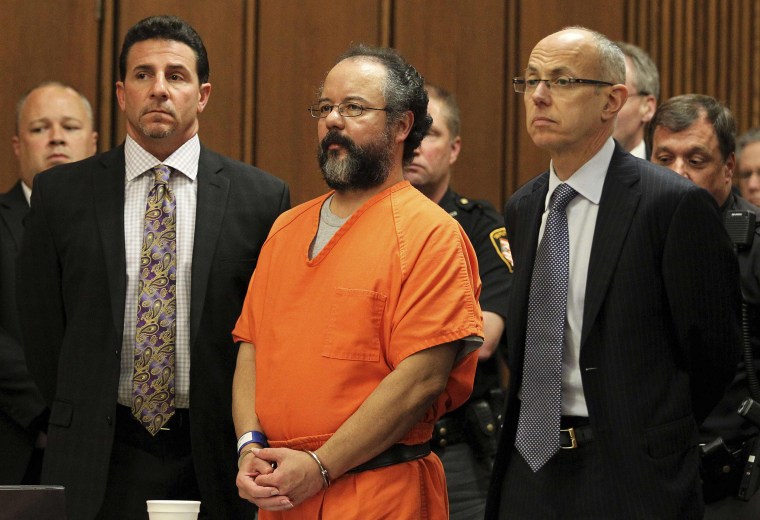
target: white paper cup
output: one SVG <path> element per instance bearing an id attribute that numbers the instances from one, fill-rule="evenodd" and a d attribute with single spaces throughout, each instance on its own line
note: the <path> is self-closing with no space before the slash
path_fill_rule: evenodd
<path id="1" fill-rule="evenodd" d="M 147 500 L 147 509 L 150 520 L 197 520 L 198 514 L 200 510 L 201 501 L 165 500 Z"/>

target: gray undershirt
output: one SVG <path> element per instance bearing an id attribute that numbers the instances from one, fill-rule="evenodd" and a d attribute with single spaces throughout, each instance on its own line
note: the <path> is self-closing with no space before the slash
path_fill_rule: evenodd
<path id="1" fill-rule="evenodd" d="M 330 205 L 333 195 L 330 195 L 323 204 L 320 213 L 320 220 L 316 236 L 311 244 L 309 252 L 309 260 L 317 256 L 338 230 L 348 219 L 350 215 L 344 218 L 339 217 L 330 210 Z"/>

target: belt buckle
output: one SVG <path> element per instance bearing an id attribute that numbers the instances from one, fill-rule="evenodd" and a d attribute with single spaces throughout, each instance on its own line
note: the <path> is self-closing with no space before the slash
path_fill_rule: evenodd
<path id="1" fill-rule="evenodd" d="M 576 437 L 574 428 L 571 428 L 565 429 L 561 429 L 560 432 L 567 432 L 570 437 L 571 442 L 570 446 L 564 446 L 560 444 L 560 449 L 574 449 L 578 448 L 577 438 Z"/>

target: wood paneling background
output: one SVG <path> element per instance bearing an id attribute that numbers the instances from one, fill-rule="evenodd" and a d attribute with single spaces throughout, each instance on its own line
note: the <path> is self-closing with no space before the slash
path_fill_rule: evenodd
<path id="1" fill-rule="evenodd" d="M 547 34 L 568 25 L 584 25 L 639 45 L 651 53 L 662 74 L 662 99 L 689 91 L 710 94 L 727 103 L 737 116 L 740 132 L 760 123 L 760 2 L 753 0 L 545 0 L 538 2 L 524 0 L 175 0 L 61 0 L 0 0 L 0 68 L 8 79 L 0 104 L 4 117 L 0 119 L 0 192 L 9 188 L 16 179 L 16 164 L 10 143 L 15 131 L 15 102 L 24 91 L 42 80 L 56 79 L 73 84 L 93 101 L 102 151 L 122 142 L 125 123 L 115 101 L 113 84 L 118 79 L 117 60 L 124 32 L 136 21 L 151 14 L 173 13 L 188 20 L 202 35 L 210 57 L 212 96 L 201 118 L 202 143 L 222 153 L 259 166 L 285 179 L 291 186 L 294 202 L 301 202 L 326 190 L 316 165 L 316 125 L 305 109 L 314 100 L 322 79 L 339 54 L 354 41 L 394 46 L 428 79 L 456 93 L 462 112 L 463 149 L 455 168 L 454 187 L 472 197 L 487 198 L 499 207 L 516 188 L 547 166 L 547 156 L 533 145 L 525 130 L 522 98 L 512 91 L 511 78 L 520 74 L 535 43 Z"/>

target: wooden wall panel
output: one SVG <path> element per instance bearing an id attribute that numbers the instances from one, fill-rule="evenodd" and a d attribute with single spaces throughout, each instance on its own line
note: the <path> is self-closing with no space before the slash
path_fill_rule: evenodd
<path id="1" fill-rule="evenodd" d="M 255 59 L 257 77 L 255 91 L 256 107 L 254 164 L 284 179 L 290 186 L 294 205 L 327 191 L 317 164 L 317 120 L 310 116 L 307 109 L 317 98 L 317 91 L 327 71 L 334 65 L 336 58 L 353 43 L 363 42 L 376 45 L 383 41 L 382 28 L 388 24 L 382 21 L 387 9 L 381 0 L 368 0 L 357 2 L 350 0 L 331 1 L 328 10 L 322 2 L 305 2 L 298 0 L 260 0 L 258 4 L 257 23 L 257 56 L 248 59 Z"/>
<path id="2" fill-rule="evenodd" d="M 729 106 L 736 117 L 739 133 L 760 125 L 760 17 L 760 3 L 755 0 L 740 0 L 729 2 L 721 0 L 627 0 L 624 39 L 647 50 L 657 64 L 661 75 L 661 99 L 665 100 L 673 96 L 688 93 L 698 93 L 710 95 Z"/>
<path id="3" fill-rule="evenodd" d="M 200 128 L 199 135 L 203 144 L 220 153 L 239 159 L 244 158 L 244 138 L 246 125 L 250 125 L 251 114 L 245 111 L 253 108 L 245 104 L 245 92 L 251 88 L 245 82 L 251 77 L 246 72 L 248 41 L 252 29 L 246 25 L 252 22 L 244 0 L 218 0 L 211 2 L 176 0 L 163 0 L 159 3 L 152 0 L 121 0 L 116 2 L 114 26 L 116 27 L 113 61 L 116 70 L 112 71 L 111 91 L 110 95 L 115 103 L 113 84 L 118 78 L 118 56 L 125 33 L 136 22 L 146 17 L 161 14 L 172 14 L 185 19 L 197 30 L 203 40 L 209 57 L 212 91 L 208 105 L 200 117 Z M 123 114 L 117 108 L 113 131 L 112 146 L 122 142 L 126 134 Z"/>
<path id="4" fill-rule="evenodd" d="M 511 85 L 507 88 L 505 72 L 506 4 L 501 0 L 475 0 L 468 2 L 453 0 L 399 0 L 394 7 L 392 45 L 429 81 L 453 92 L 460 107 L 462 122 L 462 150 L 454 169 L 452 186 L 461 193 L 474 198 L 487 199 L 497 205 L 504 198 L 506 181 L 503 148 L 506 115 L 505 102 L 510 100 Z"/>
<path id="5" fill-rule="evenodd" d="M 20 96 L 30 88 L 43 81 L 56 80 L 70 84 L 87 96 L 96 111 L 98 106 L 98 63 L 97 54 L 100 19 L 99 2 L 95 0 L 80 0 L 68 2 L 51 2 L 47 0 L 3 0 L 0 9 L 0 69 L 5 75 L 4 94 L 0 100 L 0 111 L 4 116 L 0 121 L 0 162 L 3 166 L 0 172 L 0 192 L 5 192 L 17 181 L 18 169 L 11 143 L 12 138 L 15 134 L 15 107 Z"/>

